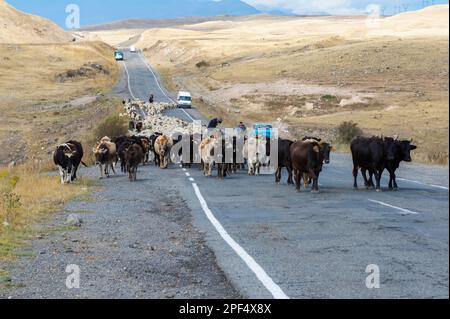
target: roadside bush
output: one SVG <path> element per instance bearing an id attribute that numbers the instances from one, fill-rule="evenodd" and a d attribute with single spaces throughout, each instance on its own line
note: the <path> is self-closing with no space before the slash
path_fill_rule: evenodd
<path id="1" fill-rule="evenodd" d="M 111 138 L 120 136 L 125 135 L 128 131 L 128 123 L 126 119 L 118 116 L 119 115 L 110 115 L 98 124 L 94 131 L 93 137 L 94 141 L 98 141 L 103 137 L 107 136 Z"/>
<path id="2" fill-rule="evenodd" d="M 341 143 L 348 144 L 352 143 L 351 142 L 355 137 L 363 135 L 363 131 L 358 126 L 358 124 L 351 121 L 347 122 L 347 121 L 339 125 L 337 129 L 337 140 Z"/>
<path id="3" fill-rule="evenodd" d="M 196 67 L 198 68 L 209 67 L 210 65 L 207 61 L 203 60 L 201 61 L 197 63 L 196 62 Z"/>

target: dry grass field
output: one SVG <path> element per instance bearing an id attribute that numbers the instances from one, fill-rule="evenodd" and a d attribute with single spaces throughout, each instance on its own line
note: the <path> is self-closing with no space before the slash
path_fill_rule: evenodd
<path id="1" fill-rule="evenodd" d="M 404 138 L 413 138 L 420 147 L 415 156 L 416 160 L 443 164 L 448 162 L 448 5 L 439 5 L 419 11 L 382 19 L 374 24 L 365 17 L 275 17 L 263 15 L 223 21 L 214 21 L 174 28 L 153 29 L 145 31 L 137 46 L 143 49 L 147 58 L 161 73 L 166 85 L 172 90 L 191 90 L 202 111 L 209 116 L 224 115 L 230 124 L 242 119 L 250 123 L 254 121 L 272 121 L 289 130 L 289 135 L 297 137 L 306 132 L 320 134 L 334 140 L 335 128 L 343 121 L 351 120 L 358 123 L 366 134 L 399 135 Z"/>
<path id="2" fill-rule="evenodd" d="M 36 235 L 32 226 L 56 210 L 62 208 L 63 204 L 73 198 L 89 192 L 92 181 L 82 180 L 73 185 L 62 187 L 58 176 L 48 176 L 47 171 L 53 170 L 52 155 L 55 146 L 70 139 L 77 139 L 83 142 L 86 152 L 85 161 L 89 163 L 89 152 L 92 141 L 92 133 L 100 121 L 112 113 L 116 113 L 120 100 L 105 96 L 117 82 L 120 74 L 120 68 L 113 57 L 114 48 L 102 42 L 91 42 L 71 43 L 72 36 L 47 20 L 20 12 L 0 0 L 0 93 L 0 194 L 0 260 L 13 259 L 16 253 L 15 248 L 26 240 Z M 3 273 L 0 268 L 0 285 Z"/>
<path id="3" fill-rule="evenodd" d="M 107 111 L 108 107 L 102 111 L 102 103 L 105 99 L 97 98 L 98 93 L 107 93 L 117 81 L 119 76 L 119 68 L 113 58 L 113 49 L 109 46 L 100 42 L 94 43 L 84 42 L 80 44 L 30 44 L 26 45 L 0 44 L 0 111 L 1 123 L 0 127 L 1 145 L 5 152 L 0 157 L 0 163 L 6 164 L 12 161 L 22 162 L 29 158 L 38 159 L 45 159 L 56 142 L 64 140 L 69 132 L 75 136 L 80 136 L 82 132 L 89 130 L 90 125 Z M 85 74 L 68 77 L 66 73 L 71 70 L 83 70 L 87 70 Z M 91 64 L 102 65 L 102 70 L 91 69 Z"/>

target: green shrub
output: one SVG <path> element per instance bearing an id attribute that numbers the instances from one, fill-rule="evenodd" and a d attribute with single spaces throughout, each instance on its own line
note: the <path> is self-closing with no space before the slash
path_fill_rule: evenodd
<path id="1" fill-rule="evenodd" d="M 327 95 L 323 95 L 322 97 L 322 101 L 323 100 L 327 102 L 331 102 L 330 101 L 336 100 L 336 96 L 328 94 Z"/>
<path id="2" fill-rule="evenodd" d="M 359 128 L 357 123 L 354 123 L 351 121 L 347 122 L 344 122 L 340 124 L 337 130 L 337 138 L 338 142 L 348 144 L 352 143 L 351 142 L 355 137 L 363 135 L 363 131 Z"/>

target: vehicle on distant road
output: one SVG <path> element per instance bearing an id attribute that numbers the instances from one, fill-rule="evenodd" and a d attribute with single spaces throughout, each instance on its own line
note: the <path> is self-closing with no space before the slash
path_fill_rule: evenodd
<path id="1" fill-rule="evenodd" d="M 192 108 L 192 97 L 190 93 L 188 92 L 180 91 L 178 94 L 177 100 L 177 104 L 178 108 Z"/>
<path id="2" fill-rule="evenodd" d="M 135 46 L 131 46 L 130 48 L 130 52 L 132 53 L 136 53 L 137 51 L 137 50 Z"/>
<path id="3" fill-rule="evenodd" d="M 124 53 L 120 51 L 115 51 L 114 56 L 116 61 L 123 61 L 124 59 Z"/>

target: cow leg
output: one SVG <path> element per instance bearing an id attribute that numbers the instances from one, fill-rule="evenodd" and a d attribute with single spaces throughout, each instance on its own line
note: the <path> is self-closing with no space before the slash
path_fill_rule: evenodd
<path id="1" fill-rule="evenodd" d="M 105 165 L 105 174 L 107 178 L 111 177 L 109 175 L 109 163 L 108 163 L 106 164 Z"/>
<path id="2" fill-rule="evenodd" d="M 373 172 L 369 170 L 369 184 L 371 188 L 375 188 L 375 185 L 373 179 L 374 174 Z"/>
<path id="3" fill-rule="evenodd" d="M 396 180 L 396 176 L 395 171 L 391 170 L 389 170 L 390 175 L 389 188 L 391 190 L 398 190 L 398 186 Z"/>
<path id="4" fill-rule="evenodd" d="M 212 171 L 214 167 L 215 169 L 215 162 L 211 163 L 209 163 L 208 166 L 208 172 L 207 176 L 212 176 Z"/>
<path id="5" fill-rule="evenodd" d="M 358 189 L 358 184 L 357 182 L 359 170 L 357 166 L 354 166 L 353 172 L 354 182 L 354 189 Z"/>
<path id="6" fill-rule="evenodd" d="M 116 175 L 115 168 L 114 169 L 114 165 L 112 162 L 111 165 L 110 164 L 113 173 L 115 174 L 113 175 Z"/>
<path id="7" fill-rule="evenodd" d="M 392 179 L 393 177 L 393 184 L 394 190 L 398 190 L 399 188 L 396 181 L 396 175 L 394 170 L 393 174 Z"/>
<path id="8" fill-rule="evenodd" d="M 218 177 L 219 179 L 223 179 L 224 177 L 224 164 L 220 163 L 217 164 L 218 172 Z"/>
<path id="9" fill-rule="evenodd" d="M 282 167 L 279 165 L 277 168 L 275 175 L 275 182 L 276 184 L 280 184 L 282 172 Z"/>
<path id="10" fill-rule="evenodd" d="M 65 182 L 66 184 L 70 184 L 70 178 L 72 174 L 68 172 L 70 171 L 69 170 L 65 170 L 64 172 L 64 176 Z"/>
<path id="11" fill-rule="evenodd" d="M 290 185 L 293 185 L 294 184 L 293 177 L 292 167 L 289 165 L 287 165 L 286 168 L 288 170 L 288 174 L 289 174 L 287 183 Z"/>
<path id="12" fill-rule="evenodd" d="M 58 166 L 59 171 L 60 175 L 61 183 L 63 185 L 65 184 L 64 171 L 62 167 L 60 166 Z"/>
<path id="13" fill-rule="evenodd" d="M 311 192 L 315 193 L 319 192 L 318 180 L 319 174 L 316 174 L 312 169 L 309 174 L 309 178 L 311 178 L 312 182 L 312 190 Z"/>
<path id="14" fill-rule="evenodd" d="M 372 180 L 372 176 L 370 171 L 369 169 L 370 179 L 367 178 L 367 169 L 363 168 L 361 170 L 361 174 L 364 180 L 365 187 L 369 190 L 370 190 L 372 186 L 371 184 L 373 183 Z"/>
<path id="15" fill-rule="evenodd" d="M 318 193 L 319 191 L 319 178 L 320 172 L 318 173 L 313 174 L 315 175 L 315 179 L 313 179 L 313 187 L 312 192 L 314 193 Z"/>
<path id="16" fill-rule="evenodd" d="M 103 165 L 101 164 L 99 164 L 100 174 L 100 179 L 103 179 L 104 178 L 104 174 Z"/>
<path id="17" fill-rule="evenodd" d="M 304 183 L 304 187 L 307 188 L 309 187 L 311 179 L 310 178 L 309 174 L 305 173 L 306 174 L 303 174 Z"/>
<path id="18" fill-rule="evenodd" d="M 295 174 L 296 188 L 297 192 L 301 192 L 301 183 L 302 175 L 300 171 L 299 170 L 295 170 Z"/>
<path id="19" fill-rule="evenodd" d="M 380 170 L 375 170 L 376 186 L 376 190 L 377 192 L 381 192 L 381 183 L 382 171 Z"/>
<path id="20" fill-rule="evenodd" d="M 156 167 L 160 166 L 160 156 L 155 152 L 154 151 L 155 161 L 155 166 L 158 166 Z"/>
<path id="21" fill-rule="evenodd" d="M 73 182 L 77 180 L 77 174 L 78 166 L 75 166 L 73 169 L 71 179 L 72 183 Z"/>

